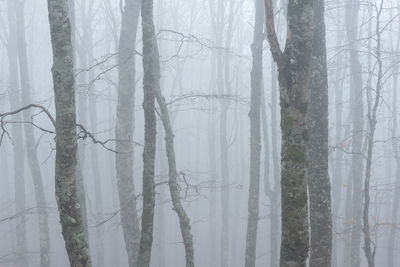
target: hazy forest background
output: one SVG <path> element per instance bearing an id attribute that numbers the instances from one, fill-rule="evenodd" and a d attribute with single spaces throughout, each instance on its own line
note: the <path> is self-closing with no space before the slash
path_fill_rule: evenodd
<path id="1" fill-rule="evenodd" d="M 159 0 L 47 0 L 0 0 L 0 266 L 128 266 L 132 267 L 213 266 L 230 267 L 243 266 L 321 267 L 400 266 L 400 133 L 399 124 L 400 2 L 396 0 Z"/>

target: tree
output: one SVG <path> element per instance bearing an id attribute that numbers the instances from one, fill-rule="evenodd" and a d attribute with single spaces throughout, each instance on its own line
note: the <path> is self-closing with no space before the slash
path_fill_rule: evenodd
<path id="1" fill-rule="evenodd" d="M 135 190 L 133 180 L 133 146 L 134 124 L 135 82 L 135 56 L 136 38 L 139 14 L 140 14 L 140 0 L 130 0 L 125 2 L 125 7 L 122 13 L 121 31 L 120 35 L 118 61 L 118 93 L 117 116 L 117 121 L 115 129 L 116 147 L 115 162 L 118 193 L 121 211 L 121 223 L 130 267 L 137 266 L 140 237 L 139 221 L 137 215 Z"/>
<path id="2" fill-rule="evenodd" d="M 345 262 L 350 262 L 351 267 L 358 267 L 360 264 L 361 219 L 362 213 L 362 180 L 363 158 L 362 153 L 364 121 L 363 106 L 362 70 L 358 53 L 359 46 L 358 37 L 358 20 L 360 5 L 360 0 L 352 1 L 347 1 L 345 13 L 346 25 L 346 34 L 349 45 L 350 67 L 350 100 L 351 104 L 352 136 L 352 154 L 350 176 L 352 183 L 352 194 L 351 199 L 347 199 L 347 204 L 348 208 L 346 214 L 347 220 L 352 222 L 350 244 L 350 248 L 347 248 L 347 257 L 344 258 Z"/>
<path id="3" fill-rule="evenodd" d="M 16 124 L 12 124 L 12 131 L 14 140 L 13 145 L 13 160 L 14 182 L 14 191 L 16 206 L 16 213 L 23 215 L 17 218 L 15 227 L 16 233 L 15 240 L 16 238 L 17 259 L 16 266 L 28 266 L 26 242 L 26 220 L 24 215 L 26 206 L 25 194 L 25 161 L 23 144 L 24 142 L 22 134 L 22 125 Z M 16 14 L 13 11 L 13 1 L 7 1 L 9 13 L 8 11 L 9 35 L 7 45 L 9 74 L 10 94 L 10 105 L 11 109 L 16 109 L 20 107 L 21 103 L 21 96 L 19 88 L 18 75 L 18 55 Z M 16 121 L 21 121 L 21 114 L 17 114 L 11 118 Z"/>
<path id="4" fill-rule="evenodd" d="M 67 252 L 71 266 L 77 267 L 84 266 L 91 266 L 88 244 L 85 235 L 79 203 L 77 197 L 76 180 L 77 147 L 74 79 L 73 60 L 73 52 L 71 38 L 71 27 L 68 15 L 68 5 L 67 0 L 48 0 L 48 7 L 51 39 L 53 55 L 53 65 L 52 69 L 56 111 L 56 153 L 55 176 L 56 198 L 58 206 L 64 239 Z"/>
<path id="5" fill-rule="evenodd" d="M 33 180 L 35 196 L 38 209 L 39 239 L 40 239 L 40 266 L 45 267 L 50 266 L 50 237 L 48 223 L 48 217 L 46 195 L 44 187 L 41 169 L 37 153 L 35 135 L 34 130 L 31 125 L 25 124 L 24 129 L 26 147 L 27 157 Z M 24 9 L 25 5 L 24 1 L 19 0 L 14 2 L 15 12 L 17 20 L 18 57 L 19 61 L 19 67 L 21 86 L 21 100 L 22 105 L 29 105 L 32 101 L 31 92 L 30 77 L 28 67 L 28 61 L 25 34 L 25 18 Z M 29 121 L 33 115 L 30 108 L 22 113 L 24 121 Z"/>
<path id="6" fill-rule="evenodd" d="M 311 68 L 307 124 L 309 136 L 308 147 L 309 158 L 308 175 L 308 179 L 310 214 L 310 267 L 327 266 L 331 266 L 332 234 L 331 192 L 331 188 L 328 171 L 328 158 L 329 154 L 328 143 L 328 81 L 326 55 L 325 33 L 324 10 L 324 0 L 314 0 L 314 25 L 313 44 Z"/>
<path id="7" fill-rule="evenodd" d="M 281 156 L 282 166 L 281 173 L 282 229 L 280 266 L 305 266 L 309 250 L 307 187 L 306 177 L 307 163 L 307 144 L 308 133 L 306 120 L 308 100 L 308 92 L 313 34 L 313 1 L 307 0 L 289 1 L 287 12 L 288 34 L 284 51 L 281 50 L 275 30 L 273 5 L 271 0 L 265 0 L 267 35 L 272 55 L 278 67 L 280 92 L 282 143 Z"/>
<path id="8" fill-rule="evenodd" d="M 155 93 L 160 87 L 160 72 L 159 57 L 153 19 L 153 0 L 142 0 L 141 4 L 141 8 L 143 40 L 143 67 L 144 71 L 143 82 L 143 86 L 144 96 L 143 105 L 145 121 L 145 131 L 144 135 L 145 139 L 143 155 L 143 204 L 141 236 L 138 263 L 138 267 L 149 267 L 153 240 L 154 211 L 155 203 L 155 187 L 154 176 L 156 144 L 156 126 L 155 103 Z"/>
<path id="9" fill-rule="evenodd" d="M 250 180 L 248 206 L 248 216 L 246 242 L 245 265 L 247 267 L 255 267 L 256 254 L 257 232 L 259 216 L 260 174 L 261 131 L 260 118 L 261 111 L 262 83 L 262 48 L 264 37 L 263 33 L 264 17 L 264 6 L 262 0 L 255 0 L 255 20 L 253 45 L 251 45 L 253 61 L 252 60 L 251 81 L 251 96 L 250 111 L 249 115 L 250 119 Z"/>

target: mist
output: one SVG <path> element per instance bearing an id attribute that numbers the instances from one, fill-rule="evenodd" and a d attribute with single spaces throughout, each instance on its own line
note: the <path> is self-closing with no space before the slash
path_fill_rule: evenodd
<path id="1" fill-rule="evenodd" d="M 196 266 L 245 267 L 327 267 L 400 266 L 399 242 L 400 166 L 399 119 L 400 3 L 396 0 L 296 0 L 120 0 L 49 0 L 45 1 L 1 0 L 0 9 L 0 266 L 61 266 L 192 267 Z"/>

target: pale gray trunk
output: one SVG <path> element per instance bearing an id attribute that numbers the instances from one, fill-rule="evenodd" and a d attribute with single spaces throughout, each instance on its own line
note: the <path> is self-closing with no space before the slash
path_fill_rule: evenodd
<path id="1" fill-rule="evenodd" d="M 249 117 L 250 117 L 250 177 L 248 207 L 248 216 L 246 242 L 245 265 L 247 267 L 255 267 L 256 257 L 257 231 L 258 227 L 259 213 L 260 177 L 260 163 L 261 141 L 261 133 L 260 120 L 262 89 L 262 47 L 264 38 L 263 33 L 264 9 L 263 0 L 255 0 L 255 24 L 253 42 L 251 46 L 252 54 L 251 87 L 251 97 Z"/>
<path id="2" fill-rule="evenodd" d="M 347 39 L 349 43 L 350 67 L 350 96 L 352 123 L 352 155 L 350 175 L 352 182 L 352 193 L 351 202 L 347 202 L 351 207 L 351 213 L 347 215 L 346 221 L 352 221 L 350 247 L 347 251 L 350 251 L 350 259 L 344 259 L 354 267 L 360 267 L 360 261 L 361 226 L 362 206 L 362 171 L 363 167 L 362 146 L 364 126 L 363 105 L 362 71 L 358 53 L 359 44 L 358 39 L 358 20 L 360 5 L 359 1 L 352 1 L 348 0 L 346 7 L 346 29 Z"/>
<path id="3" fill-rule="evenodd" d="M 55 184 L 56 198 L 58 205 L 65 245 L 71 266 L 78 267 L 86 267 L 91 266 L 88 244 L 84 232 L 84 228 L 79 203 L 77 198 L 76 181 L 77 146 L 74 79 L 73 58 L 73 50 L 71 40 L 71 28 L 68 16 L 69 9 L 67 0 L 48 0 L 48 7 L 51 39 L 53 54 L 53 65 L 52 69 L 56 111 L 56 153 L 55 176 Z"/>
<path id="4" fill-rule="evenodd" d="M 38 219 L 40 248 L 40 266 L 45 267 L 50 266 L 50 241 L 48 221 L 48 215 L 46 197 L 39 161 L 37 155 L 34 130 L 31 125 L 25 124 L 24 126 L 24 130 L 28 161 L 32 176 L 37 207 L 38 209 Z M 31 104 L 32 100 L 31 94 L 30 77 L 28 69 L 28 64 L 26 43 L 25 36 L 24 2 L 19 0 L 15 2 L 15 12 L 17 18 L 18 52 L 22 99 L 22 105 L 25 106 Z M 23 121 L 30 121 L 33 115 L 30 108 L 23 112 Z"/>
<path id="5" fill-rule="evenodd" d="M 135 58 L 136 38 L 140 8 L 140 0 L 130 0 L 125 2 L 125 7 L 122 16 L 118 61 L 118 75 L 119 79 L 118 90 L 117 119 L 115 131 L 117 153 L 115 155 L 115 160 L 117 184 L 120 208 L 121 210 L 121 222 L 128 258 L 129 266 L 133 267 L 137 266 L 140 237 L 139 221 L 137 216 L 136 201 L 133 172 L 133 153 L 134 149 L 133 145 L 134 127 L 135 81 Z"/>
<path id="6" fill-rule="evenodd" d="M 14 181 L 14 188 L 16 208 L 16 214 L 18 214 L 15 221 L 16 233 L 15 239 L 16 239 L 17 258 L 14 266 L 21 267 L 28 266 L 26 238 L 26 220 L 24 215 L 26 206 L 25 199 L 25 170 L 24 166 L 25 162 L 24 149 L 24 142 L 22 134 L 22 125 L 17 123 L 12 123 L 13 149 L 13 159 Z M 9 34 L 7 50 L 8 50 L 8 58 L 9 82 L 10 86 L 9 90 L 10 98 L 10 109 L 15 110 L 21 107 L 20 94 L 18 79 L 18 60 L 17 31 L 16 14 L 13 10 L 14 1 L 8 0 L 8 10 Z M 22 121 L 21 114 L 17 113 L 11 117 L 13 121 Z"/>

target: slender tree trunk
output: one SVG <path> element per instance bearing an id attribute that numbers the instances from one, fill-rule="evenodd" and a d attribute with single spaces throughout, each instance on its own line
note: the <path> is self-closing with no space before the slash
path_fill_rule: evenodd
<path id="1" fill-rule="evenodd" d="M 370 193 L 370 186 L 372 162 L 374 142 L 374 137 L 376 128 L 377 120 L 377 110 L 381 101 L 382 82 L 383 74 L 383 67 L 381 46 L 382 46 L 380 22 L 383 5 L 384 1 L 381 1 L 380 7 L 378 8 L 376 18 L 376 32 L 375 30 L 376 38 L 376 49 L 375 53 L 377 61 L 378 69 L 376 87 L 374 91 L 375 93 L 375 97 L 373 105 L 369 110 L 368 115 L 369 130 L 368 137 L 368 145 L 367 152 L 366 169 L 364 187 L 364 196 L 363 219 L 364 246 L 364 250 L 367 260 L 369 267 L 374 267 L 375 250 L 371 248 L 372 241 L 370 232 L 369 217 Z M 367 89 L 372 92 L 371 88 Z"/>
<path id="2" fill-rule="evenodd" d="M 75 101 L 73 59 L 73 52 L 71 40 L 71 28 L 68 16 L 68 7 L 67 0 L 48 0 L 48 6 L 51 38 L 53 53 L 53 65 L 52 70 L 56 109 L 56 156 L 55 177 L 56 197 L 58 205 L 62 230 L 69 259 L 71 266 L 77 267 L 84 266 L 86 267 L 91 266 L 88 244 L 85 237 L 80 208 L 77 197 L 76 182 L 77 143 L 76 136 L 76 124 Z"/>
<path id="3" fill-rule="evenodd" d="M 23 144 L 22 128 L 22 124 L 12 123 L 13 147 L 14 190 L 17 216 L 16 221 L 16 233 L 15 240 L 16 238 L 17 259 L 14 266 L 21 267 L 28 266 L 26 238 L 26 227 L 25 210 L 26 206 L 25 195 L 25 160 Z M 8 0 L 8 17 L 9 27 L 8 52 L 10 95 L 10 108 L 13 110 L 19 109 L 21 105 L 18 78 L 18 65 L 17 26 L 15 12 L 13 12 L 13 6 L 14 4 L 12 0 Z M 21 121 L 22 119 L 20 114 L 12 115 L 12 120 L 17 121 Z"/>
<path id="4" fill-rule="evenodd" d="M 38 210 L 39 237 L 40 241 L 40 266 L 45 267 L 50 266 L 50 242 L 46 196 L 39 162 L 36 149 L 34 131 L 31 125 L 25 125 L 24 130 L 28 161 L 32 176 L 36 201 Z M 18 50 L 19 66 L 22 94 L 22 104 L 23 106 L 31 104 L 32 100 L 31 95 L 30 77 L 28 69 L 28 63 L 26 47 L 25 35 L 24 2 L 19 0 L 15 2 L 15 9 L 17 20 Z M 31 121 L 32 113 L 30 109 L 29 109 L 22 113 L 24 121 Z"/>
<path id="5" fill-rule="evenodd" d="M 400 197 L 400 152 L 398 147 L 398 143 L 395 138 L 397 136 L 398 122 L 398 88 L 399 68 L 399 64 L 394 64 L 393 73 L 393 85 L 392 111 L 393 115 L 392 138 L 392 144 L 395 160 L 396 166 L 394 186 L 394 193 L 392 210 L 391 219 L 391 225 L 389 234 L 388 245 L 388 267 L 394 267 L 396 262 L 395 261 L 395 254 L 396 244 L 397 220 L 399 211 Z M 398 53 L 400 46 L 400 34 L 397 40 L 396 50 Z M 399 24 L 400 26 L 400 19 Z"/>
<path id="6" fill-rule="evenodd" d="M 298 266 L 305 267 L 308 256 L 309 245 L 308 222 L 308 200 L 306 176 L 307 164 L 307 144 L 308 135 L 306 119 L 308 99 L 308 86 L 313 36 L 313 0 L 307 0 L 289 1 L 287 18 L 288 26 L 288 32 L 285 50 L 281 51 L 275 31 L 272 0 L 265 0 L 268 39 L 274 59 L 278 66 L 280 90 L 281 110 L 282 150 L 281 154 L 282 168 L 281 188 L 282 208 L 282 234 L 280 263 L 281 267 Z"/>
<path id="7" fill-rule="evenodd" d="M 133 267 L 137 266 L 139 249 L 140 235 L 139 222 L 137 214 L 133 172 L 133 157 L 134 115 L 135 91 L 135 58 L 136 38 L 140 8 L 140 0 L 131 0 L 126 1 L 125 8 L 122 14 L 121 35 L 120 33 L 118 64 L 119 64 L 118 72 L 119 82 L 117 112 L 117 120 L 115 133 L 116 139 L 116 150 L 119 152 L 115 154 L 116 172 L 118 192 L 121 212 L 121 222 L 128 258 L 129 266 Z"/>
<path id="8" fill-rule="evenodd" d="M 310 267 L 317 267 L 322 266 L 327 267 L 331 266 L 332 234 L 331 192 L 328 168 L 329 168 L 328 161 L 329 154 L 328 143 L 328 84 L 326 54 L 324 13 L 324 0 L 314 0 L 314 32 L 310 81 L 308 119 L 307 121 L 309 137 L 308 144 L 309 162 L 308 171 L 308 181 L 310 212 Z"/>
<path id="9" fill-rule="evenodd" d="M 174 136 L 170 121 L 168 112 L 167 105 L 159 87 L 155 91 L 157 101 L 160 108 L 161 118 L 165 132 L 165 142 L 167 154 L 169 170 L 169 185 L 171 197 L 173 205 L 173 210 L 177 213 L 180 225 L 181 234 L 185 248 L 186 263 L 186 267 L 194 267 L 194 253 L 193 238 L 191 232 L 190 220 L 181 202 L 180 197 L 180 190 L 177 178 L 178 174 L 176 167 L 176 162 L 174 146 Z"/>
<path id="10" fill-rule="evenodd" d="M 155 32 L 153 16 L 153 0 L 142 0 L 141 5 L 143 40 L 143 63 L 144 75 L 143 80 L 144 100 L 143 104 L 145 120 L 145 141 L 143 155 L 143 201 L 142 224 L 140 245 L 138 267 L 149 267 L 153 240 L 154 211 L 155 203 L 155 191 L 154 172 L 156 145 L 156 126 L 155 103 L 155 96 L 156 92 L 160 87 L 160 72 L 159 57 Z"/>
<path id="11" fill-rule="evenodd" d="M 262 92 L 261 94 L 262 76 L 262 47 L 264 38 L 263 33 L 264 11 L 263 0 L 255 0 L 255 23 L 253 44 L 251 45 L 253 61 L 252 60 L 251 81 L 251 99 L 249 116 L 250 118 L 250 183 L 249 188 L 248 211 L 247 231 L 246 240 L 245 267 L 255 267 L 256 257 L 256 253 L 257 233 L 259 216 L 260 174 L 261 131 L 260 122 L 261 102 Z"/>
<path id="12" fill-rule="evenodd" d="M 350 262 L 352 267 L 356 267 L 360 266 L 360 252 L 361 230 L 362 202 L 362 179 L 363 159 L 362 155 L 363 125 L 363 95 L 361 66 L 358 54 L 358 20 L 360 5 L 359 0 L 355 1 L 347 1 L 346 12 L 346 31 L 349 44 L 350 64 L 350 73 L 351 79 L 350 88 L 352 112 L 352 123 L 353 127 L 352 140 L 352 158 L 350 176 L 353 182 L 352 191 L 352 200 L 351 217 L 346 219 L 352 221 L 350 251 Z"/>

